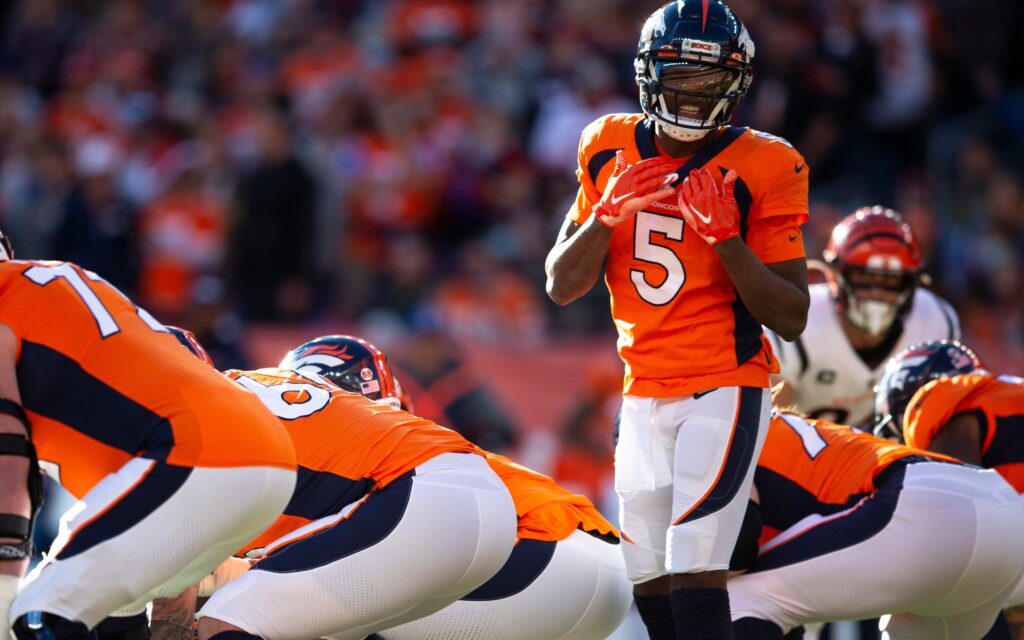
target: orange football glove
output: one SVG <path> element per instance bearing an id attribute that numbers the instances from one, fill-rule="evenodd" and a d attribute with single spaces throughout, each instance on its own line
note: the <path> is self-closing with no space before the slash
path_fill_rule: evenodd
<path id="1" fill-rule="evenodd" d="M 740 235 L 739 220 L 739 208 L 734 197 L 734 188 L 737 175 L 735 171 L 730 169 L 719 186 L 707 168 L 691 171 L 678 190 L 678 203 L 682 214 L 687 224 L 711 246 Z"/>
<path id="2" fill-rule="evenodd" d="M 615 227 L 652 203 L 673 193 L 676 189 L 670 185 L 679 177 L 670 171 L 677 164 L 662 157 L 643 160 L 635 164 L 628 164 L 621 149 L 616 155 L 616 165 L 603 193 L 601 200 L 593 207 L 593 212 L 600 222 L 610 229 Z"/>

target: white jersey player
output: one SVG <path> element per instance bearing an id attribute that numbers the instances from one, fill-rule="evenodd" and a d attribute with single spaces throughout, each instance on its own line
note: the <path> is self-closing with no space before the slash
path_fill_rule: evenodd
<path id="1" fill-rule="evenodd" d="M 959 319 L 951 306 L 936 294 L 919 286 L 922 277 L 920 249 L 908 225 L 893 210 L 876 207 L 859 209 L 836 225 L 824 255 L 828 268 L 829 283 L 810 285 L 810 305 L 807 328 L 794 342 L 785 342 L 768 330 L 781 367 L 780 377 L 784 387 L 776 402 L 780 406 L 793 406 L 810 417 L 859 426 L 867 425 L 872 418 L 874 389 L 887 358 L 916 343 L 937 339 L 958 339 L 960 335 Z"/>

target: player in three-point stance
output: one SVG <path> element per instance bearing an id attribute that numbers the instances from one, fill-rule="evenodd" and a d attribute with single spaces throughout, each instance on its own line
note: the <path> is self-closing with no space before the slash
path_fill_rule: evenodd
<path id="1" fill-rule="evenodd" d="M 241 544 L 263 531 L 281 512 L 292 493 L 296 477 L 295 453 L 286 433 L 253 395 L 185 354 L 168 330 L 97 275 L 68 262 L 14 261 L 10 245 L 0 231 L 0 531 L 0 628 L 13 630 L 18 639 L 93 638 L 91 629 L 112 612 L 137 613 L 154 597 L 174 596 L 209 573 Z M 80 500 L 63 518 L 61 532 L 46 557 L 14 591 L 30 555 L 32 519 L 39 502 L 39 467 Z M 146 627 L 145 614 L 121 621 L 131 628 Z"/>
<path id="2" fill-rule="evenodd" d="M 512 551 L 516 535 L 516 510 L 507 489 L 477 447 L 453 431 L 343 389 L 318 374 L 274 368 L 224 373 L 236 385 L 254 393 L 294 443 L 299 470 L 295 491 L 279 518 L 261 535 L 238 546 L 236 555 L 256 560 L 250 568 L 244 559 L 227 560 L 199 590 L 204 593 L 220 586 L 198 613 L 200 640 L 306 640 L 319 637 L 359 640 L 374 632 L 434 613 L 480 586 L 498 572 Z M 186 331 L 175 329 L 183 345 L 212 367 L 208 354 Z M 322 354 L 350 355 L 328 343 L 313 348 Z M 383 381 L 362 367 L 355 373 L 364 383 Z"/>
<path id="3" fill-rule="evenodd" d="M 552 479 L 515 463 L 506 457 L 486 452 L 487 461 L 511 493 L 518 517 L 517 545 L 501 570 L 484 584 L 437 613 L 378 633 L 383 640 L 452 639 L 475 637 L 511 640 L 595 640 L 609 636 L 621 623 L 632 599 L 615 528 L 601 515 L 589 499 L 558 486 Z M 411 400 L 388 365 L 383 353 L 370 343 L 352 336 L 326 336 L 302 345 L 289 353 L 280 366 L 321 375 L 350 391 L 413 413 Z"/>
<path id="4" fill-rule="evenodd" d="M 875 617 L 890 614 L 884 631 L 891 640 L 978 640 L 989 630 L 1024 571 L 1024 548 L 1018 540 L 1024 523 L 1024 508 L 1014 490 L 996 473 L 963 464 L 955 459 L 879 439 L 848 427 L 783 412 L 774 416 L 756 471 L 754 486 L 762 530 L 758 555 L 745 573 L 728 581 L 737 640 L 782 640 L 784 632 L 808 623 Z"/>

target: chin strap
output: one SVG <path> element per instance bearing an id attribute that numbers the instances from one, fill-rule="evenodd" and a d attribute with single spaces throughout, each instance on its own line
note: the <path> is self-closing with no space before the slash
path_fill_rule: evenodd
<path id="1" fill-rule="evenodd" d="M 0 513 L 0 537 L 21 539 L 18 543 L 0 542 L 0 560 L 16 560 L 30 558 L 33 552 L 32 535 L 34 520 L 42 501 L 42 481 L 35 447 L 31 440 L 31 427 L 24 409 L 13 400 L 0 398 L 0 413 L 13 417 L 23 425 L 27 431 L 23 434 L 0 433 L 0 456 L 10 455 L 24 457 L 29 460 L 29 469 L 27 483 L 30 501 L 30 514 L 28 518 L 18 515 Z"/>

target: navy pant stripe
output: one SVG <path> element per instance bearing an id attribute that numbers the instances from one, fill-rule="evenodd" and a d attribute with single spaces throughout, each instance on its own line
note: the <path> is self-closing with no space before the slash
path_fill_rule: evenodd
<path id="1" fill-rule="evenodd" d="M 192 468 L 166 464 L 155 460 L 153 466 L 138 484 L 104 512 L 76 532 L 70 541 L 57 555 L 57 560 L 65 560 L 86 551 L 96 545 L 122 534 L 149 516 L 178 491 L 192 473 Z"/>
<path id="2" fill-rule="evenodd" d="M 761 418 L 761 408 L 767 391 L 760 388 L 740 387 L 739 408 L 735 430 L 720 477 L 705 498 L 687 514 L 675 522 L 674 525 L 684 524 L 712 514 L 726 507 L 735 497 L 753 461 Z"/>
<path id="3" fill-rule="evenodd" d="M 557 542 L 521 539 L 502 568 L 492 578 L 462 599 L 468 601 L 486 601 L 507 598 L 524 590 L 540 576 L 549 564 L 557 546 Z"/>

